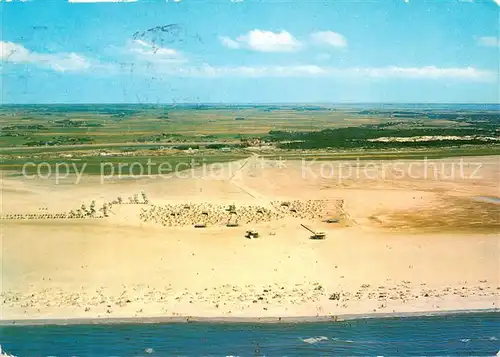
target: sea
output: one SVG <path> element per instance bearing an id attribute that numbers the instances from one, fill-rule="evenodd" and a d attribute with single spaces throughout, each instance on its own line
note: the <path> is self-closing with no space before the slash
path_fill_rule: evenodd
<path id="1" fill-rule="evenodd" d="M 199 323 L 128 324 L 8 326 L 0 326 L 0 342 L 4 351 L 19 357 L 66 356 L 92 357 L 187 356 L 380 356 L 500 356 L 500 313 L 491 312 L 421 317 L 377 318 L 315 323 Z"/>

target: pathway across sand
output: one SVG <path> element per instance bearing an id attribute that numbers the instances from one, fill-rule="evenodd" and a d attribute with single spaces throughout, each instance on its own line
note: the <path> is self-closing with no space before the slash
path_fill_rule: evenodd
<path id="1" fill-rule="evenodd" d="M 239 169 L 229 178 L 229 182 L 237 187 L 241 190 L 246 194 L 253 198 L 258 202 L 265 203 L 269 201 L 269 199 L 264 198 L 260 193 L 253 189 L 247 186 L 244 181 L 244 177 L 248 175 L 248 172 L 252 170 L 252 166 L 257 167 L 261 165 L 260 158 L 255 152 L 250 158 L 246 159 Z"/>

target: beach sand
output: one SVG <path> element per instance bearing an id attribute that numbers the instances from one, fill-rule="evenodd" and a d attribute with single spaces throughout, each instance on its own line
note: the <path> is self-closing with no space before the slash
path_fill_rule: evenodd
<path id="1" fill-rule="evenodd" d="M 312 164 L 295 161 L 278 162 L 261 160 L 256 157 L 219 166 L 217 171 L 204 172 L 201 167 L 180 177 L 100 180 L 97 176 L 84 176 L 77 185 L 71 176 L 57 184 L 52 180 L 32 179 L 3 175 L 2 184 L 1 320 L 178 317 L 230 318 L 313 317 L 376 313 L 380 314 L 482 309 L 496 309 L 500 302 L 500 248 L 498 204 L 473 200 L 478 196 L 499 197 L 499 157 L 466 158 L 460 175 L 450 179 L 426 170 L 424 165 L 413 166 L 411 175 L 399 177 L 391 162 L 380 161 L 347 177 L 347 167 L 359 168 L 359 163 L 316 162 Z M 151 208 L 169 205 L 171 211 L 188 202 L 194 207 L 223 206 L 234 204 L 241 212 L 244 207 L 259 207 L 280 216 L 229 228 L 221 224 L 199 229 L 193 228 L 194 221 L 185 226 L 166 212 L 163 222 L 140 218 L 160 215 Z M 108 217 L 77 219 L 5 219 L 7 213 L 64 213 L 95 200 L 98 207 L 121 196 L 125 200 L 143 190 L 151 201 L 147 204 L 113 204 Z M 332 203 L 322 215 L 303 212 L 313 200 L 326 200 Z M 435 160 L 439 174 L 461 162 L 457 159 Z M 313 240 L 301 224 L 326 233 L 326 240 Z M 275 202 L 304 202 L 293 215 Z M 245 239 L 245 231 L 254 228 L 261 236 L 257 239 Z M 329 224 L 321 221 L 328 215 L 339 219 L 339 223 Z M 402 163 L 400 169 L 407 170 L 410 162 Z"/>

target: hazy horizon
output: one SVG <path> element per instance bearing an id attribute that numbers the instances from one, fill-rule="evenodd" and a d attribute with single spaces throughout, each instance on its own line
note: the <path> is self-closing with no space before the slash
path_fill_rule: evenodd
<path id="1" fill-rule="evenodd" d="M 220 106 L 224 107 L 241 106 L 257 107 L 262 106 L 303 106 L 326 107 L 353 106 L 415 106 L 489 106 L 500 107 L 500 103 L 479 103 L 470 102 L 472 103 L 434 102 L 254 102 L 192 102 L 170 103 L 139 103 L 127 102 L 119 103 L 108 102 L 80 103 L 48 102 L 46 103 L 0 103 L 0 107 L 3 106 L 97 106 L 101 105 L 105 106 L 109 105 L 124 106 L 147 106 L 151 107 L 160 106 L 166 106 L 170 107 L 181 106 Z"/>

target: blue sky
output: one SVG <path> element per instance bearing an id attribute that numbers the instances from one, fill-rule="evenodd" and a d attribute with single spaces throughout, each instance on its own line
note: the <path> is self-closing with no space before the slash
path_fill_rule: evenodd
<path id="1" fill-rule="evenodd" d="M 2 103 L 178 103 L 183 102 L 228 103 L 290 102 L 301 103 L 360 102 L 414 102 L 499 103 L 498 79 L 499 63 L 499 0 L 366 0 L 361 1 L 349 0 L 207 0 L 140 0 L 124 3 L 78 3 L 65 0 L 0 1 L 2 24 L 1 45 Z"/>

